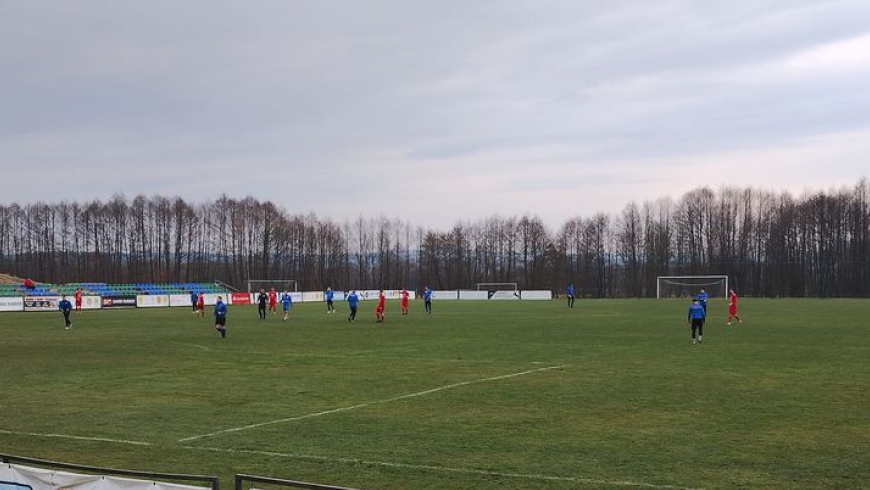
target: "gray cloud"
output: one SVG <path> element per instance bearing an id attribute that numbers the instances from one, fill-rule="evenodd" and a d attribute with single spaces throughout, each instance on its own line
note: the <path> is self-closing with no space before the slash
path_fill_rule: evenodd
<path id="1" fill-rule="evenodd" d="M 0 164 L 8 182 L 1 201 L 105 197 L 113 193 L 177 193 L 191 199 L 251 193 L 300 212 L 315 211 L 336 216 L 385 213 L 435 225 L 494 213 L 538 213 L 554 223 L 573 212 L 615 211 L 631 200 L 673 195 L 696 185 L 752 184 L 758 165 L 780 168 L 786 158 L 809 169 L 783 176 L 767 175 L 759 185 L 795 189 L 794 175 L 803 175 L 805 186 L 841 184 L 858 178 L 864 170 L 860 134 L 870 133 L 870 59 L 860 53 L 870 51 L 870 4 L 864 1 L 695 1 L 492 1 L 472 2 L 210 2 L 41 2 L 0 2 Z M 728 176 L 718 170 L 730 158 Z"/>

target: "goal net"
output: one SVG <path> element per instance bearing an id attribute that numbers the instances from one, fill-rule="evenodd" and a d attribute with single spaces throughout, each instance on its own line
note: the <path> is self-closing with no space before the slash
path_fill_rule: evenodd
<path id="1" fill-rule="evenodd" d="M 517 283 L 477 283 L 476 285 L 477 291 L 518 291 L 518 287 Z"/>
<path id="2" fill-rule="evenodd" d="M 720 297 L 726 297 L 728 289 L 728 275 L 689 275 L 687 276 L 661 276 L 657 277 L 657 298 L 690 298 L 696 295 L 703 289 L 713 298 Z"/>
<path id="3" fill-rule="evenodd" d="M 269 290 L 273 288 L 279 292 L 294 292 L 298 291 L 297 280 L 277 280 L 248 280 L 247 283 L 249 293 L 259 291 L 260 289 Z"/>

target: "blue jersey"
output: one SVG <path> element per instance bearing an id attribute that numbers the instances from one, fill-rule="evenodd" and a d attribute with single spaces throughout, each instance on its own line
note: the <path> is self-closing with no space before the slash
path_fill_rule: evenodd
<path id="1" fill-rule="evenodd" d="M 699 319 L 703 320 L 706 316 L 706 312 L 700 304 L 692 304 L 689 308 L 688 313 L 688 317 L 689 321 L 695 319 Z"/>
<path id="2" fill-rule="evenodd" d="M 333 301 L 334 295 L 334 291 L 331 290 L 327 290 L 326 295 L 326 299 L 329 301 Z"/>
<path id="3" fill-rule="evenodd" d="M 700 302 L 701 300 L 701 303 L 706 303 L 709 297 L 708 293 L 705 291 L 700 293 L 699 293 L 697 297 Z"/>
<path id="4" fill-rule="evenodd" d="M 289 309 L 292 303 L 292 298 L 290 294 L 286 293 L 285 292 L 282 296 L 281 300 L 285 311 Z"/>
<path id="5" fill-rule="evenodd" d="M 355 293 L 351 293 L 347 298 L 348 303 L 351 308 L 356 308 L 358 304 L 359 298 L 357 294 Z"/>
<path id="6" fill-rule="evenodd" d="M 190 297 L 192 304 L 196 304 L 198 300 L 198 294 L 196 293 L 191 293 L 191 297 Z"/>
<path id="7" fill-rule="evenodd" d="M 426 301 L 431 301 L 432 297 L 432 291 L 428 289 L 426 289 L 423 294 L 425 302 Z"/>
<path id="8" fill-rule="evenodd" d="M 72 306 L 71 302 L 65 299 L 61 300 L 58 304 L 59 310 L 65 312 L 69 312 L 72 310 Z"/>
<path id="9" fill-rule="evenodd" d="M 574 296 L 575 294 L 575 289 L 573 285 L 574 284 L 569 284 L 569 285 L 567 288 L 567 295 L 570 296 Z"/>
<path id="10" fill-rule="evenodd" d="M 227 305 L 223 301 L 219 301 L 215 304 L 214 311 L 214 316 L 217 318 L 225 318 L 227 315 Z"/>

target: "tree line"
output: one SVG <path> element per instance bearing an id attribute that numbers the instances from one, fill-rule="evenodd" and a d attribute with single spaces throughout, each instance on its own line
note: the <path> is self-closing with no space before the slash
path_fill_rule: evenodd
<path id="1" fill-rule="evenodd" d="M 449 229 L 437 230 L 386 217 L 360 217 L 345 223 L 312 214 L 294 214 L 267 200 L 225 197 L 194 204 L 179 197 L 115 195 L 108 201 L 37 203 L 0 205 L 0 270 L 45 282 L 210 282 L 217 279 L 241 288 L 248 279 L 295 279 L 301 289 L 352 288 L 466 289 L 482 282 L 516 282 L 524 289 L 550 289 L 560 294 L 571 281 L 583 297 L 654 297 L 657 275 L 727 274 L 744 296 L 870 296 L 870 186 L 864 178 L 852 187 L 828 191 L 807 191 L 799 196 L 750 188 L 694 189 L 675 200 L 670 198 L 627 204 L 620 213 L 575 216 L 553 230 L 537 216 L 507 217 L 495 215 L 479 221 L 458 221 Z"/>

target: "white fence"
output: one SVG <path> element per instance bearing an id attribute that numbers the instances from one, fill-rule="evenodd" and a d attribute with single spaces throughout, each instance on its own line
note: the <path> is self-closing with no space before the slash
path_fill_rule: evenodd
<path id="1" fill-rule="evenodd" d="M 463 300 L 532 300 L 537 301 L 554 299 L 550 290 L 504 291 L 436 290 L 431 292 L 433 301 Z M 190 295 L 137 295 L 133 304 L 133 298 L 122 298 L 131 303 L 108 305 L 102 300 L 120 302 L 119 298 L 103 298 L 99 296 L 83 296 L 82 309 L 98 309 L 110 306 L 134 306 L 140 308 L 179 307 L 191 307 Z M 0 297 L 0 312 L 43 311 L 57 311 L 60 296 L 27 296 L 25 297 Z M 320 290 L 310 292 L 290 292 L 293 303 L 314 302 L 325 302 L 325 294 Z M 361 290 L 356 292 L 361 300 L 377 300 L 380 290 Z M 401 298 L 401 290 L 384 290 L 385 297 L 390 300 L 397 300 Z M 204 303 L 209 306 L 215 305 L 218 294 L 204 294 Z M 348 293 L 341 291 L 334 291 L 334 300 L 338 302 L 345 301 Z M 256 294 L 250 294 L 250 304 L 256 304 Z M 226 295 L 223 300 L 232 305 L 232 295 Z M 409 299 L 417 299 L 417 294 L 409 290 Z M 283 293 L 278 293 L 279 302 Z"/>

